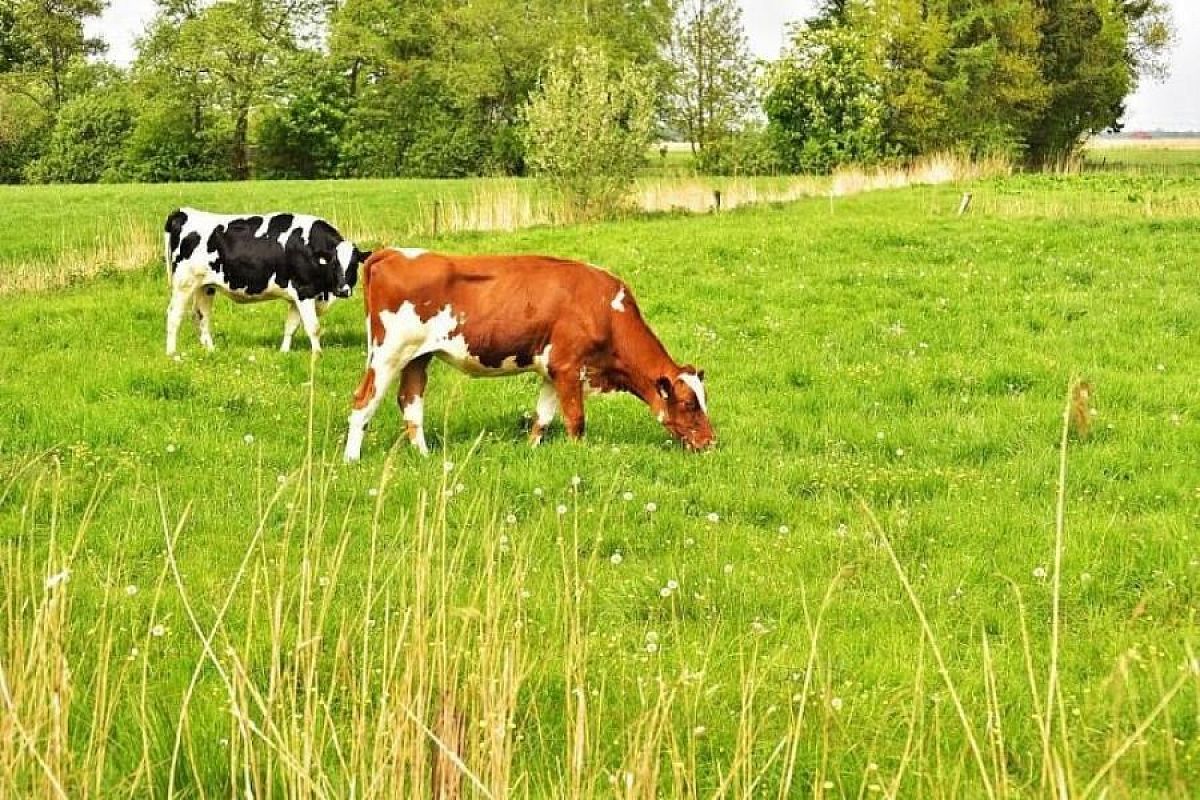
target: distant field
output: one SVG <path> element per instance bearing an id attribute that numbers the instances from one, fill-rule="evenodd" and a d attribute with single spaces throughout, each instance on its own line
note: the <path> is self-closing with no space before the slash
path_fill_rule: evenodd
<path id="1" fill-rule="evenodd" d="M 1200 175 L 1200 138 L 1141 139 L 1095 139 L 1089 142 L 1085 150 L 1085 161 L 1087 168 L 1102 171 L 1148 174 Z"/>
<path id="2" fill-rule="evenodd" d="M 204 354 L 185 325 L 180 364 L 162 356 L 166 293 L 159 259 L 51 291 L 9 294 L 0 320 L 0 797 L 428 797 L 437 754 L 455 749 L 462 797 L 1167 798 L 1194 796 L 1200 765 L 1200 395 L 1200 272 L 1195 268 L 1200 179 L 1178 175 L 1028 176 L 810 200 L 709 215 L 664 215 L 596 225 L 426 237 L 404 243 L 463 251 L 548 252 L 605 265 L 624 277 L 673 355 L 706 369 L 719 448 L 699 457 L 674 447 L 644 407 L 628 397 L 590 399 L 586 442 L 566 442 L 557 426 L 542 449 L 527 448 L 521 426 L 537 395 L 533 380 L 470 381 L 435 365 L 426 402 L 432 458 L 398 447 L 400 415 L 390 404 L 377 416 L 360 466 L 339 463 L 349 402 L 364 362 L 360 300 L 330 310 L 322 357 L 277 353 L 283 307 L 215 305 L 216 353 Z M 0 189 L 0 262 L 83 247 L 126 218 L 146 225 L 180 202 L 234 209 L 303 206 L 364 230 L 402 230 L 433 193 L 468 196 L 474 184 L 364 183 Z M 1069 438 L 1061 571 L 1055 568 L 1056 496 L 1066 389 L 1080 377 L 1095 388 L 1089 434 Z M 973 211 L 957 215 L 964 188 L 974 194 Z"/>

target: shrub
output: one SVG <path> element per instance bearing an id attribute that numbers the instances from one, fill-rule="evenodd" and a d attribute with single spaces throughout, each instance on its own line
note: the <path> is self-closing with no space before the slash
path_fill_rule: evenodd
<path id="1" fill-rule="evenodd" d="M 103 179 L 116 180 L 121 178 L 125 142 L 133 127 L 134 115 L 133 102 L 128 90 L 121 86 L 98 87 L 73 99 L 63 106 L 42 156 L 27 166 L 26 177 L 32 182 L 91 183 Z"/>
<path id="2" fill-rule="evenodd" d="M 553 53 L 538 90 L 525 107 L 527 160 L 534 173 L 549 177 L 565 202 L 567 212 L 573 219 L 592 219 L 614 214 L 624 202 L 656 131 L 653 82 L 648 76 L 631 65 L 616 72 L 602 51 L 580 45 L 573 50 Z"/>
<path id="3" fill-rule="evenodd" d="M 882 89 L 870 76 L 865 42 L 857 32 L 840 26 L 802 29 L 796 32 L 790 50 L 772 68 L 768 77 L 768 90 L 764 105 L 769 121 L 768 134 L 774 149 L 784 167 L 794 171 L 826 173 L 846 163 L 870 164 L 879 161 L 885 154 L 884 106 Z"/>

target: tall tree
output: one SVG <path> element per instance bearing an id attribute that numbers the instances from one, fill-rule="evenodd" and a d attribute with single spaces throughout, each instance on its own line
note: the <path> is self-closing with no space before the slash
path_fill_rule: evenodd
<path id="1" fill-rule="evenodd" d="M 669 47 L 669 57 L 674 70 L 672 90 L 668 96 L 669 120 L 690 142 L 694 153 L 700 154 L 713 143 L 726 137 L 746 116 L 753 103 L 754 64 L 745 34 L 740 6 L 733 0 L 682 0 L 678 7 Z"/>
<path id="2" fill-rule="evenodd" d="M 1125 101 L 1143 75 L 1157 75 L 1164 70 L 1160 57 L 1172 41 L 1169 19 L 1165 6 L 1155 0 L 1039 0 L 1044 14 L 1039 52 L 1043 79 L 1050 92 L 1049 102 L 1029 132 L 1029 153 L 1032 160 L 1040 162 L 1057 159 L 1073 151 L 1085 136 L 1118 127 L 1125 110 Z"/>
<path id="3" fill-rule="evenodd" d="M 198 129 L 209 110 L 225 114 L 229 127 L 229 167 L 232 178 L 247 179 L 251 173 L 250 152 L 252 115 L 268 101 L 271 86 L 284 80 L 286 70 L 302 63 L 290 57 L 301 50 L 305 39 L 320 20 L 325 6 L 323 0 L 223 0 L 205 7 L 191 0 L 163 0 L 154 33 L 143 46 L 139 65 L 143 73 L 178 77 L 193 98 L 193 125 Z"/>
<path id="4" fill-rule="evenodd" d="M 20 48 L 14 66 L 30 81 L 43 87 L 47 93 L 46 106 L 54 112 L 68 100 L 68 72 L 83 62 L 86 57 L 104 52 L 106 46 L 101 39 L 85 36 L 84 25 L 87 20 L 99 17 L 107 5 L 106 0 L 16 0 L 13 9 L 13 31 L 8 38 L 19 40 Z M 24 92 L 33 96 L 33 89 L 27 88 Z"/>

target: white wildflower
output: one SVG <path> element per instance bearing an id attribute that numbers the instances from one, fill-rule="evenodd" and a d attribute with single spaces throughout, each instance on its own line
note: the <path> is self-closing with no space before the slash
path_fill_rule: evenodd
<path id="1" fill-rule="evenodd" d="M 65 569 L 60 572 L 47 577 L 45 583 L 45 587 L 47 590 L 51 590 L 68 581 L 70 576 L 70 569 Z"/>

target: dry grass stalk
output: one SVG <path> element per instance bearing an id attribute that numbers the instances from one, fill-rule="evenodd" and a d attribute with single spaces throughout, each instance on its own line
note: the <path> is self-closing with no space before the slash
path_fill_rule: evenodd
<path id="1" fill-rule="evenodd" d="M 1078 438 L 1085 439 L 1089 436 L 1092 418 L 1095 414 L 1092 404 L 1094 393 L 1091 383 L 1084 381 L 1079 381 L 1072 386 L 1069 416 L 1071 429 Z"/>

